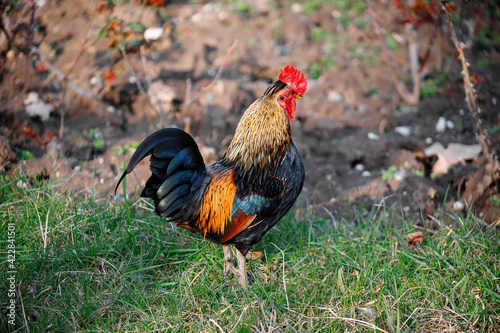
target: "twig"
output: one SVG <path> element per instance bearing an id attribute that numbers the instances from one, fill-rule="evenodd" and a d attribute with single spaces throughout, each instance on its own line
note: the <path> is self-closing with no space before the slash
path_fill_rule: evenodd
<path id="1" fill-rule="evenodd" d="M 24 322 L 25 322 L 26 330 L 28 333 L 30 332 L 28 324 L 26 317 L 24 305 L 22 295 L 20 285 L 21 287 L 21 283 L 19 283 L 18 288 L 19 296 L 21 301 L 21 305 L 23 314 Z"/>
<path id="2" fill-rule="evenodd" d="M 375 28 L 375 32 L 379 39 L 383 50 L 388 60 L 398 93 L 405 102 L 410 105 L 416 105 L 419 103 L 420 89 L 420 71 L 417 70 L 413 78 L 413 91 L 410 93 L 404 84 L 399 69 L 383 35 L 381 25 L 379 21 L 379 18 L 375 10 L 373 0 L 365 0 L 369 9 L 369 13 L 372 18 L 373 24 Z M 409 43 L 409 52 L 411 57 L 412 52 L 416 52 L 416 38 L 410 34 Z"/>
<path id="3" fill-rule="evenodd" d="M 213 323 L 220 331 L 220 332 L 224 333 L 224 331 L 220 325 L 212 318 L 210 318 L 209 321 Z"/>
<path id="4" fill-rule="evenodd" d="M 282 254 L 283 262 L 282 269 L 283 283 L 285 295 L 287 306 L 287 308 L 290 308 L 288 296 L 286 287 L 285 272 L 285 255 L 284 253 L 276 244 L 272 243 Z"/>
<path id="5" fill-rule="evenodd" d="M 238 318 L 235 324 L 229 333 L 232 333 L 236 327 L 237 327 L 243 316 L 246 312 L 249 306 L 247 303 L 244 308 L 242 312 Z"/>
<path id="6" fill-rule="evenodd" d="M 33 43 L 34 38 L 35 24 L 35 20 L 36 2 L 37 1 L 33 0 L 32 3 L 31 11 L 30 16 L 30 31 L 27 39 L 31 45 L 34 45 L 34 41 Z"/>
<path id="7" fill-rule="evenodd" d="M 6 37 L 7 41 L 7 50 L 8 52 L 11 48 L 12 43 L 12 39 L 5 27 L 3 23 L 3 18 L 4 17 L 0 16 L 0 28 L 4 33 Z"/>
<path id="8" fill-rule="evenodd" d="M 38 220 L 39 220 L 40 230 L 41 235 L 44 246 L 44 252 L 46 251 L 47 239 L 47 230 L 45 230 L 45 234 L 44 235 L 44 230 L 41 218 L 40 213 L 36 204 L 30 197 L 29 199 L 33 205 L 37 214 Z M 46 224 L 47 225 L 48 223 L 48 217 L 47 215 Z M 49 209 L 49 214 L 50 212 L 50 207 Z"/>
<path id="9" fill-rule="evenodd" d="M 209 90 L 213 88 L 218 82 L 219 81 L 223 71 L 230 56 L 239 42 L 239 38 L 236 38 L 231 46 L 227 52 L 222 62 L 214 79 L 210 84 L 202 88 L 196 95 L 192 96 L 192 100 L 191 101 L 195 100 L 200 94 Z"/>
<path id="10" fill-rule="evenodd" d="M 141 45 L 139 50 L 140 50 L 141 59 L 144 75 L 146 79 L 148 88 L 152 85 L 152 81 L 151 78 L 146 70 L 146 57 L 145 57 L 143 49 L 144 49 L 144 45 Z M 151 90 L 152 91 L 150 91 L 155 99 L 156 103 L 162 114 L 166 122 L 167 115 L 165 109 L 164 109 L 162 104 L 156 94 L 156 92 Z"/>
<path id="11" fill-rule="evenodd" d="M 319 310 L 325 310 L 329 312 L 333 316 L 327 317 L 323 316 L 319 317 L 305 315 L 301 313 L 291 309 L 287 309 L 292 312 L 293 312 L 302 317 L 309 319 L 323 319 L 342 320 L 352 325 L 353 324 L 358 324 L 365 327 L 370 328 L 374 330 L 386 333 L 390 333 L 389 332 L 369 322 L 353 318 L 343 317 L 338 316 L 336 312 L 330 307 L 318 307 Z"/>
<path id="12" fill-rule="evenodd" d="M 465 46 L 463 42 L 459 42 L 457 38 L 452 20 L 447 6 L 449 1 L 441 0 L 441 7 L 446 16 L 449 27 L 452 40 L 455 47 L 458 52 L 462 68 L 463 82 L 467 105 L 470 111 L 475 118 L 479 133 L 479 140 L 483 147 L 486 156 L 491 159 L 496 160 L 497 158 L 492 150 L 487 134 L 484 129 L 480 115 L 481 111 L 479 106 L 476 101 L 475 91 L 471 79 L 468 68 L 470 64 L 466 59 L 463 47 Z"/>
<path id="13" fill-rule="evenodd" d="M 204 87 L 197 93 L 193 95 L 192 92 L 192 86 L 190 78 L 187 79 L 186 95 L 184 111 L 185 131 L 189 132 L 191 121 L 192 116 L 190 106 L 191 108 L 191 103 L 203 93 L 208 91 L 214 87 L 219 81 L 223 71 L 230 56 L 239 42 L 239 38 L 236 38 L 233 43 L 230 47 L 225 56 L 223 60 L 213 81 L 208 85 Z"/>
<path id="14" fill-rule="evenodd" d="M 94 7 L 94 9 L 90 19 L 87 25 L 84 36 L 83 42 L 78 53 L 74 59 L 70 67 L 67 71 L 66 77 L 67 76 L 69 76 L 77 63 L 86 47 L 93 44 L 94 43 L 99 39 L 99 37 L 95 38 L 91 43 L 87 44 L 87 42 L 89 38 L 89 34 L 90 28 L 92 24 L 94 21 L 96 11 Z M 95 8 L 97 6 L 97 2 L 96 1 L 96 5 Z"/>
<path id="15" fill-rule="evenodd" d="M 338 229 L 338 227 L 334 216 L 333 215 L 326 207 L 322 206 L 322 208 L 328 213 L 331 218 L 334 225 L 335 230 L 337 231 Z"/>
<path id="16" fill-rule="evenodd" d="M 84 97 L 91 98 L 95 99 L 96 97 L 94 94 L 77 85 L 73 80 L 69 78 L 61 71 L 54 65 L 50 62 L 46 56 L 42 54 L 36 46 L 32 46 L 30 54 L 37 55 L 61 81 L 67 82 L 70 87 L 78 94 Z"/>
<path id="17" fill-rule="evenodd" d="M 439 29 L 441 25 L 441 20 L 439 16 L 435 21 L 432 33 L 426 48 L 426 50 L 423 57 L 422 57 L 418 71 L 421 72 L 426 63 L 429 58 L 431 51 L 431 45 L 433 44 L 434 40 L 438 34 Z M 437 65 L 439 71 L 442 68 L 441 57 L 439 59 L 440 61 Z"/>
<path id="18" fill-rule="evenodd" d="M 190 289 L 192 285 L 198 278 L 205 269 L 205 267 L 203 267 L 203 269 L 199 271 L 192 281 L 190 283 L 187 289 Z"/>
<path id="19" fill-rule="evenodd" d="M 141 93 L 152 110 L 157 114 L 161 121 L 162 115 L 159 110 L 156 109 L 152 103 L 141 81 L 137 76 L 131 64 L 124 48 L 121 44 L 119 48 L 119 49 L 131 74 L 135 79 L 136 84 L 139 89 Z"/>
<path id="20" fill-rule="evenodd" d="M 184 129 L 188 134 L 190 131 L 191 119 L 192 117 L 191 110 L 190 106 L 193 99 L 192 96 L 193 96 L 192 89 L 192 80 L 189 78 L 187 78 L 186 81 L 185 110 L 183 120 L 185 124 Z"/>

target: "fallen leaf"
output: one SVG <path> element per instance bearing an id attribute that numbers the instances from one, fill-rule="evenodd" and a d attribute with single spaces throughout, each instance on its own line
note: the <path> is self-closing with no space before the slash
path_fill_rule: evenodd
<path id="1" fill-rule="evenodd" d="M 108 85 L 110 85 L 116 78 L 117 80 L 117 76 L 113 68 L 106 69 L 103 73 L 104 82 Z"/>
<path id="2" fill-rule="evenodd" d="M 412 247 L 416 244 L 420 245 L 421 244 L 422 244 L 424 237 L 424 233 L 421 231 L 416 231 L 418 232 L 411 233 L 405 236 L 408 243 L 408 246 Z"/>
<path id="3" fill-rule="evenodd" d="M 465 145 L 457 143 L 450 143 L 446 149 L 441 143 L 437 142 L 425 149 L 424 154 L 428 156 L 433 155 L 438 155 L 438 160 L 433 166 L 432 171 L 438 173 L 442 174 L 447 173 L 450 167 L 451 166 L 460 162 L 472 159 L 480 154 L 482 150 L 482 146 L 480 144 L 470 145 Z"/>
<path id="4" fill-rule="evenodd" d="M 433 187 L 429 187 L 428 192 L 427 194 L 430 199 L 435 199 L 437 192 Z"/>

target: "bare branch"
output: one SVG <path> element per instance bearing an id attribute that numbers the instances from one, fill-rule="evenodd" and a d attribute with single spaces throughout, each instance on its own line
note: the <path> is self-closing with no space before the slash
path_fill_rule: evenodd
<path id="1" fill-rule="evenodd" d="M 185 100 L 184 113 L 185 131 L 189 132 L 190 128 L 192 116 L 190 106 L 191 108 L 191 103 L 203 93 L 208 91 L 214 87 L 218 82 L 220 78 L 230 56 L 239 42 L 239 38 L 236 38 L 233 43 L 228 50 L 223 60 L 213 81 L 208 85 L 204 87 L 197 93 L 193 95 L 192 90 L 192 82 L 189 78 L 187 79 L 186 94 Z"/>
<path id="2" fill-rule="evenodd" d="M 152 84 L 152 80 L 147 71 L 146 70 L 146 60 L 143 49 L 144 49 L 144 45 L 140 45 L 140 52 L 142 65 L 145 78 L 147 82 L 149 88 Z M 150 90 L 150 91 L 155 99 L 156 104 L 160 110 L 164 118 L 164 119 L 166 123 L 167 118 L 165 109 L 164 109 L 162 104 L 157 96 L 155 91 Z"/>
<path id="3" fill-rule="evenodd" d="M 469 64 L 465 56 L 463 46 L 466 45 L 462 42 L 458 41 L 450 13 L 447 6 L 449 2 L 442 0 L 441 2 L 443 13 L 444 11 L 448 24 L 452 40 L 455 47 L 458 52 L 461 63 L 462 69 L 463 81 L 466 100 L 469 110 L 475 118 L 479 133 L 479 139 L 488 158 L 495 159 L 497 158 L 492 150 L 487 134 L 484 129 L 480 115 L 481 111 L 479 105 L 477 104 L 473 84 L 468 70 Z"/>
<path id="4" fill-rule="evenodd" d="M 230 56 L 239 42 L 239 38 L 236 38 L 231 46 L 227 52 L 222 62 L 214 79 L 208 86 L 202 88 L 196 95 L 192 97 L 192 100 L 196 99 L 201 93 L 208 91 L 214 87 L 218 82 L 219 81 L 223 71 Z"/>
<path id="5" fill-rule="evenodd" d="M 3 23 L 3 16 L 0 16 L 0 28 L 4 33 L 6 37 L 7 41 L 7 51 L 10 50 L 12 43 L 12 39 L 9 33 L 6 29 Z"/>
<path id="6" fill-rule="evenodd" d="M 70 87 L 78 94 L 85 97 L 95 99 L 96 95 L 88 91 L 76 84 L 73 80 L 69 78 L 60 70 L 54 65 L 50 61 L 45 55 L 41 53 L 39 49 L 35 46 L 32 46 L 30 54 L 37 56 L 49 67 L 50 71 L 56 75 L 62 82 L 67 82 Z"/>
<path id="7" fill-rule="evenodd" d="M 411 94 L 403 82 L 399 68 L 396 64 L 393 55 L 388 46 L 383 34 L 379 18 L 375 10 L 373 0 L 366 0 L 370 15 L 372 18 L 373 24 L 375 28 L 375 32 L 380 41 L 383 50 L 387 57 L 398 93 L 405 102 L 410 105 L 416 105 L 419 103 L 420 89 L 420 71 L 415 71 L 413 79 L 413 89 Z M 410 57 L 417 59 L 416 54 L 412 56 L 413 53 L 417 51 L 416 39 L 410 33 L 409 44 L 409 49 Z"/>
<path id="8" fill-rule="evenodd" d="M 162 113 L 159 110 L 155 108 L 152 102 L 147 94 L 146 90 L 143 85 L 141 81 L 137 76 L 130 62 L 125 50 L 123 46 L 120 46 L 120 51 L 124 59 L 131 74 L 135 79 L 136 84 L 139 89 L 141 93 L 152 110 L 157 114 L 161 121 L 162 117 Z M 166 118 L 165 121 L 166 123 Z"/>

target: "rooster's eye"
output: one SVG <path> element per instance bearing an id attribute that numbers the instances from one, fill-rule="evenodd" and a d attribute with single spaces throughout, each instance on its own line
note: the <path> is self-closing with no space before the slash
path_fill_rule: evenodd
<path id="1" fill-rule="evenodd" d="M 286 94 L 287 98 L 288 97 L 290 96 L 290 92 L 288 91 Z"/>

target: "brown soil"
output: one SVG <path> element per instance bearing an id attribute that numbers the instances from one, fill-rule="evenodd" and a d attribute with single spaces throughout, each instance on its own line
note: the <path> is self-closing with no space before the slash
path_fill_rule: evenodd
<path id="1" fill-rule="evenodd" d="M 335 60 L 336 66 L 320 65 L 322 72 L 317 79 L 310 78 L 308 91 L 297 107 L 298 120 L 292 123 L 293 137 L 306 166 L 306 181 L 299 204 L 302 211 L 306 206 L 316 217 L 337 218 L 347 205 L 370 209 L 374 203 L 396 208 L 406 220 L 432 221 L 428 216 L 440 216 L 445 198 L 447 210 L 464 210 L 473 203 L 476 214 L 491 223 L 499 220 L 499 169 L 482 155 L 453 166 L 448 173 L 437 178 L 422 177 L 430 162 L 414 157 L 433 142 L 476 144 L 476 124 L 465 103 L 459 66 L 445 28 L 433 42 L 424 72 L 425 79 L 437 77 L 436 70 L 448 74 L 432 97 L 424 98 L 418 107 L 405 106 L 396 91 L 389 66 L 367 14 L 353 9 L 341 14 L 351 22 L 347 25 L 338 18 L 339 9 L 331 5 L 321 5 L 317 11 L 306 12 L 305 6 L 257 1 L 247 11 L 239 12 L 230 4 L 197 4 L 173 3 L 164 8 L 155 9 L 132 2 L 114 7 L 113 12 L 96 13 L 93 1 L 76 0 L 63 2 L 52 1 L 37 11 L 36 20 L 40 28 L 35 36 L 40 52 L 80 87 L 94 94 L 94 98 L 82 96 L 55 75 L 38 67 L 44 61 L 7 47 L 5 36 L 0 37 L 0 159 L 5 171 L 12 173 L 21 171 L 43 178 L 61 179 L 73 192 L 88 193 L 96 191 L 99 196 L 111 198 L 117 178 L 130 154 L 119 154 L 118 149 L 131 142 L 138 142 L 158 128 L 173 126 L 188 128 L 201 147 L 207 163 L 211 163 L 222 155 L 242 114 L 248 105 L 262 94 L 268 84 L 276 79 L 280 68 L 289 63 L 312 74 L 313 66 L 326 57 Z M 471 73 L 479 74 L 483 80 L 476 87 L 485 127 L 492 131 L 491 144 L 499 154 L 500 53 L 498 44 L 482 44 L 472 36 L 468 56 L 472 62 Z M 127 23 L 140 22 L 146 27 L 164 26 L 165 30 L 160 40 L 143 44 L 142 55 L 131 48 L 126 59 L 106 57 L 111 45 L 99 33 L 113 15 Z M 398 65 L 406 72 L 409 63 L 401 17 L 392 4 L 379 2 L 377 8 L 385 27 L 399 44 L 393 52 Z M 25 102 L 30 92 L 37 92 L 45 103 L 54 107 L 47 120 L 28 115 Z M 126 184 L 130 194 L 148 177 L 148 165 L 143 162 Z M 215 85 L 198 94 L 211 83 L 235 39 L 239 43 L 229 55 L 221 77 Z M 432 26 L 419 27 L 422 55 L 432 33 Z M 435 128 L 440 116 L 453 122 L 454 127 L 438 133 Z M 381 180 L 392 164 L 399 170 L 395 178 Z M 398 126 L 408 126 L 412 133 L 405 138 L 394 130 Z M 35 159 L 20 161 L 20 151 L 32 152 Z M 498 22 L 485 20 L 490 28 L 498 35 Z M 106 79 L 105 72 L 111 68 L 116 79 Z M 459 199 L 466 200 L 464 209 L 452 203 Z M 195 96 L 193 103 L 186 103 L 187 91 Z M 319 31 L 326 31 L 324 38 L 313 37 Z M 376 134 L 377 139 L 370 139 L 368 133 Z"/>

